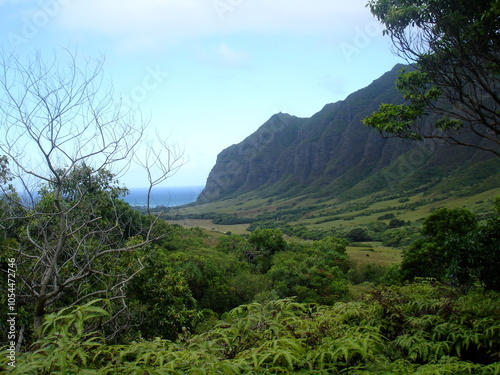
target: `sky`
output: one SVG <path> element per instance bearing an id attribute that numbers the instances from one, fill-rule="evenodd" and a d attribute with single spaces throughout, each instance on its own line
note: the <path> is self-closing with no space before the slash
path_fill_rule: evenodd
<path id="1" fill-rule="evenodd" d="M 249 136 L 274 114 L 282 112 L 301 117 L 310 117 L 329 103 L 345 99 L 351 93 L 364 87 L 402 61 L 392 53 L 388 38 L 382 36 L 382 26 L 375 20 L 366 6 L 366 0 L 52 0 L 0 0 L 0 43 L 3 48 L 27 53 L 37 50 L 50 53 L 63 47 L 71 47 L 87 57 L 105 55 L 104 74 L 113 84 L 115 94 L 137 105 L 150 119 L 147 136 L 154 139 L 157 134 L 184 152 L 184 165 L 162 186 L 203 186 L 219 152 Z M 146 186 L 146 176 L 133 166 L 120 180 L 129 188 Z"/>

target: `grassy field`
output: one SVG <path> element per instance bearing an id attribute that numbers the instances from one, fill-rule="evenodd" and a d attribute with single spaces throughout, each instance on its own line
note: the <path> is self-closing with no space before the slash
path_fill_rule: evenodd
<path id="1" fill-rule="evenodd" d="M 348 228 L 365 225 L 375 222 L 383 222 L 388 224 L 390 220 L 379 220 L 384 215 L 392 214 L 395 218 L 411 222 L 418 225 L 431 213 L 439 207 L 465 207 L 481 215 L 491 211 L 492 202 L 495 197 L 500 196 L 500 187 L 470 196 L 465 197 L 416 194 L 402 199 L 401 197 L 384 199 L 374 195 L 346 202 L 340 202 L 336 199 L 316 199 L 309 197 L 296 197 L 289 199 L 263 199 L 250 194 L 235 199 L 194 206 L 182 207 L 168 212 L 173 222 L 185 226 L 198 226 L 210 230 L 239 234 L 246 233 L 247 225 L 215 225 L 210 220 L 182 219 L 190 215 L 197 215 L 209 213 L 220 213 L 235 214 L 239 217 L 252 218 L 265 214 L 271 215 L 271 221 L 286 218 L 286 223 L 292 225 L 303 225 L 311 229 Z"/>
<path id="2" fill-rule="evenodd" d="M 354 265 L 357 266 L 368 263 L 374 263 L 386 266 L 400 263 L 402 259 L 402 250 L 390 247 L 383 246 L 380 242 L 366 242 L 366 247 L 359 247 L 347 246 L 347 253 Z"/>
<path id="3" fill-rule="evenodd" d="M 385 267 L 401 263 L 402 259 L 402 250 L 384 246 L 378 242 L 366 242 L 366 247 L 359 247 L 347 246 L 347 253 L 352 263 L 353 270 L 358 270 L 362 269 L 363 265 L 370 264 L 376 264 Z M 363 295 L 371 290 L 371 284 L 365 283 L 356 284 L 352 282 L 349 286 L 350 296 L 355 300 L 362 298 Z"/>
<path id="4" fill-rule="evenodd" d="M 250 224 L 225 225 L 213 224 L 212 220 L 202 219 L 182 219 L 180 220 L 167 220 L 171 224 L 175 224 L 180 225 L 185 228 L 199 227 L 210 232 L 214 232 L 223 233 L 231 232 L 233 234 L 246 234 L 250 233 L 246 230 Z"/>
<path id="5" fill-rule="evenodd" d="M 354 265 L 360 265 L 368 263 L 374 263 L 386 266 L 400 263 L 402 259 L 402 250 L 400 249 L 384 246 L 379 242 L 365 242 L 356 246 L 347 246 L 347 253 Z M 168 223 L 180 225 L 186 228 L 198 227 L 213 233 L 226 233 L 230 232 L 238 235 L 250 233 L 246 229 L 248 228 L 248 224 L 231 225 L 221 225 L 213 224 L 211 220 L 195 219 L 189 219 L 185 220 L 176 220 L 170 221 Z"/>
<path id="6" fill-rule="evenodd" d="M 316 198 L 309 196 L 296 197 L 288 199 L 263 199 L 250 194 L 234 199 L 196 206 L 184 207 L 171 212 L 170 217 L 178 220 L 169 220 L 170 223 L 178 224 L 186 228 L 199 227 L 217 236 L 223 233 L 248 234 L 248 224 L 228 225 L 214 224 L 211 220 L 182 218 L 188 215 L 197 215 L 209 213 L 218 213 L 235 214 L 239 217 L 254 218 L 265 213 L 268 221 L 295 226 L 301 225 L 311 230 L 319 230 L 325 233 L 332 229 L 338 233 L 348 233 L 351 228 L 369 226 L 375 223 L 389 224 L 392 217 L 410 223 L 412 227 L 419 228 L 423 220 L 431 213 L 441 207 L 453 208 L 463 207 L 477 213 L 480 219 L 492 213 L 493 200 L 500 195 L 500 187 L 469 196 L 452 196 L 421 193 L 406 197 L 382 197 L 376 194 L 347 202 L 341 202 L 336 199 Z M 402 260 L 402 250 L 384 246 L 379 242 L 368 242 L 355 246 L 349 246 L 346 251 L 356 269 L 368 263 L 384 266 L 399 264 Z"/>

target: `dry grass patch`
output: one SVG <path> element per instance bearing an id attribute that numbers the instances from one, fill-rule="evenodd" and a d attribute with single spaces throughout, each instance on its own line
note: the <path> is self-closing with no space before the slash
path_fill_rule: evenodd
<path id="1" fill-rule="evenodd" d="M 379 243 L 373 242 L 368 243 L 370 247 L 357 247 L 347 246 L 347 253 L 354 265 L 359 266 L 363 264 L 372 263 L 378 264 L 384 266 L 388 266 L 401 263 L 402 259 L 402 251 L 399 249 L 383 246 Z"/>

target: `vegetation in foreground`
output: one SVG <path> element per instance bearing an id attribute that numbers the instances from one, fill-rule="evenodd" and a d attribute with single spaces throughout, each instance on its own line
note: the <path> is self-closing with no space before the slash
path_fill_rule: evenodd
<path id="1" fill-rule="evenodd" d="M 333 236 L 310 242 L 286 240 L 278 229 L 259 229 L 246 236 L 210 234 L 196 228 L 189 230 L 176 226 L 164 226 L 167 235 L 137 252 L 145 269 L 130 280 L 126 288 L 128 309 L 116 323 L 109 324 L 118 307 L 112 300 L 88 298 L 83 304 L 60 308 L 45 317 L 37 336 L 27 328 L 21 354 L 16 357 L 15 367 L 9 366 L 9 347 L 2 353 L 3 369 L 20 374 L 86 373 L 93 374 L 249 374 L 253 373 L 314 374 L 342 373 L 377 374 L 500 374 L 500 310 L 499 277 L 494 268 L 499 261 L 500 198 L 496 203 L 494 217 L 480 224 L 471 212 L 461 209 L 441 209 L 430 215 L 424 222 L 420 237 L 405 250 L 402 264 L 385 267 L 368 263 L 361 267 L 352 267 L 346 252 L 348 241 Z M 18 324 L 28 327 L 33 316 L 29 304 L 20 304 Z M 349 291 L 349 284 L 371 282 L 355 299 Z M 452 251 L 446 247 L 467 242 L 465 251 Z M 128 328 L 119 332 L 115 331 L 118 322 Z M 30 270 L 19 268 L 20 275 Z M 123 267 L 121 260 L 116 262 L 116 267 Z"/>
<path id="2" fill-rule="evenodd" d="M 17 374 L 466 374 L 500 374 L 500 276 L 497 269 L 500 258 L 500 198 L 495 201 L 494 211 L 479 220 L 473 212 L 462 208 L 441 208 L 426 217 L 420 229 L 407 231 L 406 221 L 383 211 L 373 212 L 399 232 L 384 231 L 388 241 L 406 242 L 401 266 L 353 268 L 346 253 L 348 241 L 366 241 L 374 228 L 352 228 L 341 237 L 330 233 L 308 233 L 306 228 L 291 228 L 309 241 L 286 240 L 278 227 L 259 225 L 249 236 L 211 236 L 199 229 L 188 230 L 168 224 L 151 214 L 143 217 L 117 198 L 124 192 L 107 168 L 130 155 L 136 142 L 127 143 L 131 134 L 140 139 L 142 128 L 118 127 L 121 114 L 107 122 L 95 121 L 112 112 L 97 111 L 110 101 L 93 102 L 98 92 L 92 84 L 100 69 L 100 63 L 89 80 L 73 64 L 72 87 L 80 87 L 84 95 L 70 95 L 62 78 L 48 73 L 38 59 L 27 68 L 17 72 L 29 75 L 19 102 L 6 73 L 0 81 L 11 105 L 1 106 L 7 118 L 12 120 L 8 141 L 0 147 L 7 157 L 0 158 L 1 269 L 16 271 L 16 291 L 0 290 L 1 300 L 15 294 L 17 313 L 14 326 L 2 319 L 1 331 L 8 340 L 1 357 L 0 369 Z M 424 68 L 451 61 L 453 72 L 472 72 L 462 58 L 485 63 L 486 74 L 493 73 L 493 97 L 497 92 L 498 1 L 445 2 L 438 0 L 417 6 L 412 0 L 370 1 L 371 10 L 385 23 L 395 41 L 408 26 L 422 28 L 422 36 L 432 36 L 429 53 L 416 61 Z M 394 109 L 401 109 L 405 123 L 391 122 L 391 129 L 418 139 L 410 124 L 425 113 L 425 106 L 449 93 L 451 88 L 424 70 L 401 78 L 417 91 L 407 91 L 410 108 L 387 108 L 392 118 Z M 39 181 L 36 199 L 21 198 L 10 183 L 15 177 L 26 183 L 25 173 Z M 22 164 L 19 150 L 30 142 L 43 157 L 45 170 Z M 78 108 L 69 120 L 90 112 L 88 125 L 78 128 L 77 122 L 65 121 L 66 108 Z M 349 285 L 366 281 L 374 283 L 356 300 L 350 293 Z M 435 125 L 442 130 L 464 130 L 458 119 L 442 119 Z M 86 147 L 94 134 L 102 134 L 103 145 L 94 149 Z M 21 63 L 12 55 L 3 60 L 4 70 Z M 485 135 L 498 134 L 496 111 L 492 128 Z M 482 106 L 472 114 L 482 116 L 490 107 Z M 4 286 L 11 283 L 7 272 L 2 272 Z M 347 206 L 339 220 L 349 221 Z M 9 305 L 2 304 L 0 314 L 6 316 Z M 401 205 L 410 197 L 398 196 Z M 172 169 L 167 165 L 160 180 Z M 61 159 L 67 161 L 67 167 L 60 168 Z M 475 49 L 483 38 L 483 49 Z M 110 123 L 115 132 L 106 133 Z M 150 176 L 150 188 L 157 181 Z M 39 113 L 47 109 L 46 119 Z M 291 209 L 287 214 L 301 215 Z M 72 129 L 61 125 L 75 124 Z"/>
<path id="3" fill-rule="evenodd" d="M 135 341 L 125 345 L 111 345 L 106 343 L 100 332 L 85 330 L 91 323 L 108 317 L 106 310 L 99 307 L 100 301 L 73 308 L 68 308 L 47 317 L 41 329 L 43 338 L 37 342 L 36 349 L 21 356 L 12 374 L 270 374 L 382 374 L 500 374 L 499 350 L 500 318 L 500 297 L 498 293 L 474 289 L 465 294 L 440 284 L 424 282 L 402 287 L 387 287 L 375 288 L 360 301 L 335 304 L 331 306 L 301 303 L 288 299 L 239 306 L 207 326 L 206 330 L 196 335 L 184 332 L 176 342 L 160 339 Z"/>

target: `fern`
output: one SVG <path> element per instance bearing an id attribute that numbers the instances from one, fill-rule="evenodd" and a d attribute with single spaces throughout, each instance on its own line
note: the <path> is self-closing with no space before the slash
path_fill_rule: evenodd
<path id="1" fill-rule="evenodd" d="M 417 333 L 412 335 L 408 334 L 401 335 L 397 339 L 393 341 L 393 345 L 401 349 L 405 354 L 406 358 L 413 362 L 420 361 L 424 362 L 429 362 L 437 360 L 447 354 L 450 349 L 450 343 L 443 341 L 434 342 L 426 339 L 423 334 Z"/>
<path id="2" fill-rule="evenodd" d="M 298 303 L 291 299 L 240 306 L 224 316 L 224 320 L 214 323 L 210 329 L 198 335 L 185 335 L 177 342 L 159 339 L 136 342 L 125 345 L 107 345 L 98 332 L 89 332 L 89 328 L 108 315 L 101 307 L 104 301 L 94 301 L 86 305 L 62 310 L 47 317 L 40 332 L 43 336 L 37 343 L 38 349 L 21 355 L 12 374 L 86 374 L 93 375 L 130 374 L 136 375 L 157 374 L 168 375 L 201 374 L 213 375 L 264 374 L 351 374 L 357 375 L 388 374 L 402 375 L 411 374 L 457 374 L 500 375 L 500 366 L 498 361 L 500 324 L 499 294 L 486 293 L 483 301 L 478 290 L 463 296 L 442 287 L 424 284 L 375 291 L 367 302 L 351 302 L 325 306 Z M 474 363 L 478 357 L 482 363 Z"/>
<path id="3" fill-rule="evenodd" d="M 427 364 L 420 367 L 416 370 L 415 374 L 422 375 L 475 375 L 479 369 L 480 366 L 475 364 L 458 360 L 458 358 L 450 357 L 445 356 L 435 363 Z"/>
<path id="4" fill-rule="evenodd" d="M 500 373 L 500 362 L 495 362 L 497 363 L 493 363 L 484 367 L 480 373 L 482 375 L 499 375 Z"/>
<path id="5" fill-rule="evenodd" d="M 41 338 L 37 343 L 38 349 L 24 357 L 21 357 L 18 365 L 13 372 L 21 374 L 40 373 L 56 373 L 63 371 L 68 374 L 77 373 L 80 366 L 85 368 L 92 357 L 91 353 L 96 350 L 104 344 L 103 336 L 95 332 L 85 333 L 85 324 L 93 320 L 105 318 L 109 315 L 105 310 L 95 305 L 102 304 L 105 300 L 94 300 L 84 305 L 66 308 L 56 313 L 48 315 L 40 328 L 39 334 Z"/>
<path id="6" fill-rule="evenodd" d="M 274 366 L 278 365 L 286 369 L 291 370 L 300 365 L 305 353 L 305 348 L 298 340 L 289 338 L 280 339 L 269 341 L 263 344 L 257 352 L 253 353 L 252 360 L 256 368 L 265 367 L 268 363 Z"/>

